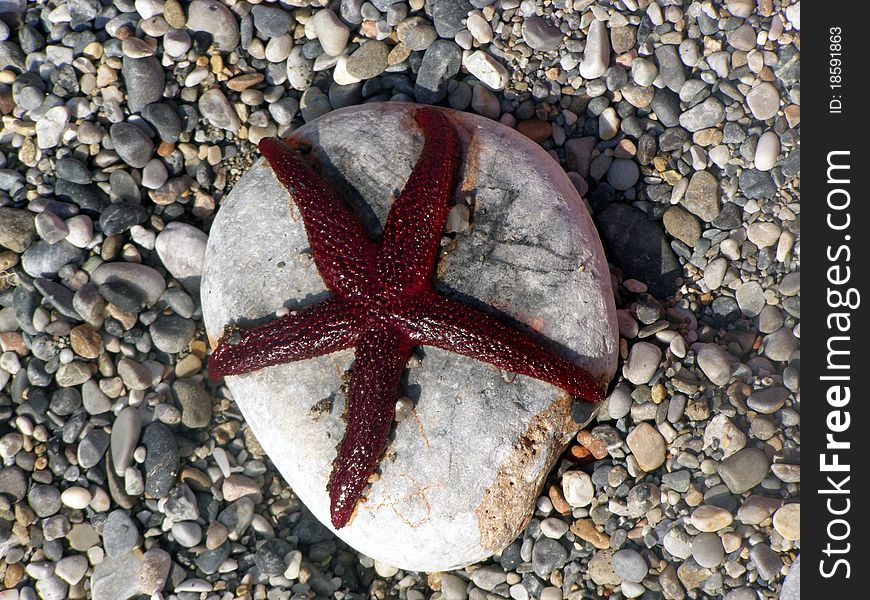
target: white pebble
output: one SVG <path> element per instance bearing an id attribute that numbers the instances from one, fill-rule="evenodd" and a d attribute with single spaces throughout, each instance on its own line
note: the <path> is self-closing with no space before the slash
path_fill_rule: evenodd
<path id="1" fill-rule="evenodd" d="M 61 495 L 61 500 L 63 504 L 73 509 L 81 510 L 88 506 L 92 498 L 91 494 L 86 488 L 79 486 L 72 486 L 63 491 Z"/>
<path id="2" fill-rule="evenodd" d="M 780 140 L 776 133 L 772 131 L 767 131 L 760 137 L 757 145 L 754 163 L 756 169 L 763 171 L 768 171 L 773 168 L 780 152 Z"/>
<path id="3" fill-rule="evenodd" d="M 566 501 L 574 508 L 580 508 L 590 505 L 594 496 L 594 486 L 590 476 L 586 473 L 582 471 L 568 471 L 562 475 L 562 490 Z"/>

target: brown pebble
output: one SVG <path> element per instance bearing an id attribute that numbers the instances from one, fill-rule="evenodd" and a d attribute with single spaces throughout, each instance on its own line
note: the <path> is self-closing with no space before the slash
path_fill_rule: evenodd
<path id="1" fill-rule="evenodd" d="M 183 29 L 186 24 L 186 16 L 178 0 L 166 0 L 163 11 L 164 18 L 170 26 L 176 29 Z"/>
<path id="2" fill-rule="evenodd" d="M 96 358 L 103 352 L 103 340 L 99 333 L 91 326 L 87 324 L 83 324 L 73 328 L 70 332 L 70 340 L 73 351 L 80 356 L 90 359 Z"/>
<path id="3" fill-rule="evenodd" d="M 606 549 L 610 547 L 610 537 L 606 534 L 598 530 L 594 522 L 590 519 L 578 519 L 570 528 L 571 532 L 582 540 L 589 542 L 595 547 L 599 549 Z"/>
<path id="4" fill-rule="evenodd" d="M 180 474 L 180 480 L 188 485 L 192 490 L 202 492 L 210 490 L 212 483 L 210 478 L 202 471 L 193 467 L 188 467 L 183 468 Z"/>
<path id="5" fill-rule="evenodd" d="M 24 356 L 28 354 L 28 349 L 20 332 L 5 332 L 0 334 L 0 346 L 3 352 L 14 352 L 20 356 Z"/>
<path id="6" fill-rule="evenodd" d="M 606 446 L 603 441 L 595 438 L 589 430 L 581 430 L 577 436 L 577 441 L 589 450 L 596 459 L 601 459 L 607 456 L 608 452 Z"/>
<path id="7" fill-rule="evenodd" d="M 516 129 L 525 136 L 539 144 L 551 137 L 552 133 L 552 127 L 550 123 L 542 121 L 538 119 L 529 119 L 518 123 Z"/>
<path id="8" fill-rule="evenodd" d="M 240 92 L 260 83 L 264 80 L 264 75 L 261 73 L 251 73 L 238 76 L 231 79 L 226 84 L 228 88 L 234 91 Z"/>
<path id="9" fill-rule="evenodd" d="M 388 56 L 387 61 L 388 65 L 392 66 L 400 63 L 406 60 L 411 54 L 411 50 L 407 48 L 404 44 L 400 42 L 392 48 Z"/>
<path id="10" fill-rule="evenodd" d="M 555 510 L 561 514 L 567 514 L 571 512 L 571 508 L 565 499 L 560 487 L 560 486 L 554 484 L 549 487 L 548 491 L 548 495 L 553 505 Z"/>
<path id="11" fill-rule="evenodd" d="M 11 92 L 7 91 L 2 91 L 0 94 L 0 111 L 3 115 L 7 115 L 12 113 L 16 106 L 16 104 L 14 100 Z"/>
<path id="12" fill-rule="evenodd" d="M 575 444 L 571 446 L 570 451 L 571 456 L 576 459 L 581 460 L 587 459 L 592 456 L 591 452 L 583 446 Z"/>
<path id="13" fill-rule="evenodd" d="M 156 151 L 159 156 L 164 158 L 168 156 L 174 152 L 175 148 L 175 144 L 170 142 L 161 141 Z"/>

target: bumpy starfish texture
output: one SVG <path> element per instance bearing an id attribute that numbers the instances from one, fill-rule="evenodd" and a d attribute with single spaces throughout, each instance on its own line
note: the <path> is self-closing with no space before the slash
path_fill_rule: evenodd
<path id="1" fill-rule="evenodd" d="M 425 140 L 419 160 L 390 211 L 379 243 L 373 243 L 336 190 L 296 151 L 283 142 L 272 138 L 260 140 L 259 147 L 280 182 L 287 188 L 301 213 L 314 262 L 332 297 L 310 307 L 222 339 L 209 360 L 211 378 L 247 373 L 264 367 L 311 358 L 354 347 L 355 355 L 346 406 L 346 431 L 338 449 L 328 485 L 332 523 L 337 529 L 346 525 L 384 451 L 394 418 L 400 378 L 415 345 L 434 346 L 489 363 L 502 369 L 546 381 L 585 402 L 596 403 L 603 399 L 604 390 L 586 371 L 546 347 L 502 317 L 484 312 L 439 293 L 433 286 L 441 236 L 461 167 L 461 142 L 448 116 L 436 109 L 420 109 L 414 114 Z"/>

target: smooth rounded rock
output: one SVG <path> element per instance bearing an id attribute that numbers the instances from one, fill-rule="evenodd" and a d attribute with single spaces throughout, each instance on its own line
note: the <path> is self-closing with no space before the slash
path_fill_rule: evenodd
<path id="1" fill-rule="evenodd" d="M 155 247 L 157 253 L 167 270 L 188 289 L 198 289 L 204 264 L 207 239 L 207 235 L 199 229 L 188 224 L 176 221 L 168 224 L 156 238 Z"/>
<path id="2" fill-rule="evenodd" d="M 221 51 L 228 51 L 235 50 L 239 43 L 240 37 L 240 32 L 237 18 L 226 5 L 216 0 L 194 0 L 188 8 L 186 27 L 193 31 L 204 31 L 210 33 Z"/>
<path id="3" fill-rule="evenodd" d="M 653 471 L 664 463 L 667 450 L 664 438 L 650 423 L 643 422 L 633 429 L 626 438 L 626 442 L 641 469 L 648 472 Z"/>
<path id="4" fill-rule="evenodd" d="M 754 164 L 755 168 L 761 171 L 769 171 L 774 167 L 780 151 L 780 138 L 774 131 L 767 131 L 759 137 L 754 160 Z"/>
<path id="5" fill-rule="evenodd" d="M 647 383 L 652 377 L 658 368 L 662 357 L 662 351 L 658 346 L 645 342 L 638 342 L 632 346 L 624 368 L 626 378 L 632 383 L 637 385 Z"/>
<path id="6" fill-rule="evenodd" d="M 380 463 L 380 475 L 349 524 L 335 533 L 354 548 L 384 563 L 411 570 L 444 571 L 478 561 L 502 549 L 515 538 L 530 513 L 552 463 L 578 429 L 571 419 L 571 404 L 563 393 L 540 381 L 519 376 L 508 383 L 495 368 L 478 361 L 428 347 L 422 365 L 409 371 L 408 381 L 420 394 L 415 406 L 416 418 L 397 423 L 389 449 L 394 459 Z M 537 145 L 513 130 L 477 115 L 451 112 L 466 147 L 473 138 L 474 160 L 467 162 L 460 188 L 473 185 L 487 210 L 475 214 L 475 228 L 459 236 L 457 245 L 439 262 L 440 282 L 527 322 L 533 318 L 540 333 L 558 342 L 602 382 L 614 372 L 618 339 L 608 271 L 595 227 L 564 171 Z M 204 318 L 212 344 L 230 321 L 266 318 L 285 305 L 300 307 L 325 297 L 324 285 L 313 264 L 298 259 L 309 243 L 288 193 L 261 160 L 236 184 L 213 224 L 207 250 L 202 292 Z M 271 367 L 226 381 L 260 443 L 297 494 L 319 520 L 331 529 L 326 486 L 344 426 L 340 374 L 351 364 L 352 350 L 310 360 Z M 338 110 L 295 131 L 291 139 L 314 141 L 314 158 L 335 177 L 332 165 L 342 165 L 342 176 L 368 205 L 365 225 L 372 230 L 385 218 L 396 188 L 401 188 L 417 159 L 423 141 L 412 117 L 415 105 L 386 102 Z M 311 420 L 309 410 L 327 396 L 335 398 L 331 410 Z M 505 239 L 529 239 L 528 245 L 505 243 Z M 495 252 L 499 262 L 480 261 Z"/>
<path id="7" fill-rule="evenodd" d="M 633 549 L 623 549 L 614 553 L 612 557 L 612 563 L 614 571 L 622 580 L 634 583 L 641 583 L 648 572 L 648 565 L 640 553 Z"/>
<path id="8" fill-rule="evenodd" d="M 800 503 L 795 503 L 785 504 L 774 513 L 773 520 L 773 525 L 777 532 L 787 540 L 796 541 L 801 539 L 800 530 Z"/>
<path id="9" fill-rule="evenodd" d="M 582 77 L 588 80 L 596 79 L 604 74 L 609 64 L 610 56 L 610 41 L 605 22 L 600 20 L 596 19 L 589 26 L 583 60 L 579 66 L 579 72 Z"/>

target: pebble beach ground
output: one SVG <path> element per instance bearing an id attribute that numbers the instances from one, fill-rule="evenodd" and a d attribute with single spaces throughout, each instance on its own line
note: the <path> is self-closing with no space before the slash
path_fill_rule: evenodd
<path id="1" fill-rule="evenodd" d="M 798 597 L 793 574 L 800 544 L 799 1 L 580 0 L 371 0 L 260 2 L 201 0 L 60 0 L 0 3 L 8 23 L 0 27 L 0 600 L 169 598 L 229 600 L 235 598 L 438 599 L 722 598 L 732 600 Z M 438 104 L 479 113 L 515 128 L 550 151 L 588 201 L 608 252 L 617 301 L 622 361 L 607 402 L 553 470 L 523 536 L 490 561 L 451 573 L 407 573 L 355 553 L 317 523 L 277 475 L 224 387 L 208 381 L 198 287 L 209 226 L 227 192 L 255 158 L 258 138 L 283 134 L 335 108 L 388 99 Z"/>

